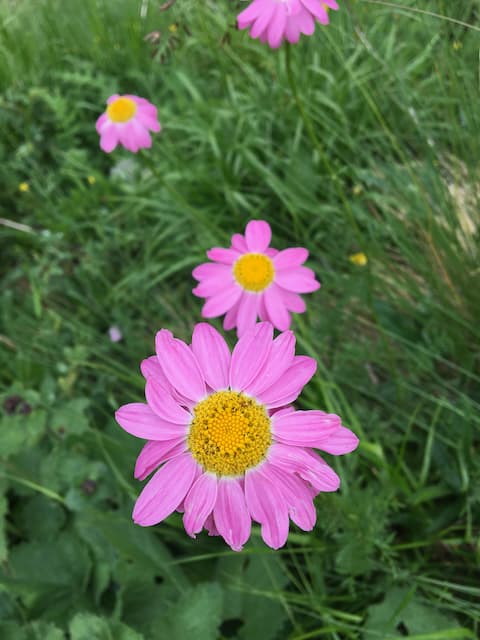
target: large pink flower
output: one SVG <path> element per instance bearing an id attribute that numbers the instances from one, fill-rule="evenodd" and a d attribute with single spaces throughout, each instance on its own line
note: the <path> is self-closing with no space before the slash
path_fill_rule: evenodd
<path id="1" fill-rule="evenodd" d="M 325 25 L 329 23 L 328 9 L 338 10 L 338 3 L 334 0 L 255 0 L 237 17 L 238 29 L 250 28 L 250 37 L 259 38 L 263 43 L 268 42 L 271 48 L 278 48 L 285 39 L 292 43 L 297 43 L 301 34 L 312 35 L 315 29 L 315 20 Z"/>
<path id="2" fill-rule="evenodd" d="M 249 538 L 252 520 L 260 523 L 263 540 L 274 549 L 283 546 L 287 539 L 290 519 L 304 530 L 312 530 L 317 514 L 312 500 L 318 493 L 338 490 L 340 478 L 311 448 L 315 447 L 333 455 L 345 454 L 357 448 L 358 440 L 351 431 L 343 427 L 339 416 L 315 410 L 297 411 L 291 406 L 316 370 L 316 363 L 311 357 L 295 356 L 295 337 L 289 330 L 274 338 L 271 323 L 259 323 L 239 340 L 231 353 L 223 337 L 210 325 L 201 322 L 195 326 L 190 347 L 163 328 L 156 336 L 156 355 L 143 361 L 141 367 L 146 383 L 146 403 L 127 404 L 116 412 L 116 421 L 130 434 L 148 440 L 137 459 L 134 476 L 140 480 L 156 472 L 143 489 L 134 507 L 133 520 L 141 526 L 155 525 L 177 510 L 182 512 L 186 532 L 193 537 L 205 527 L 211 535 L 220 535 L 233 550 L 240 550 Z"/>
<path id="3" fill-rule="evenodd" d="M 96 123 L 96 129 L 100 137 L 100 148 L 107 153 L 114 150 L 119 143 L 129 150 L 135 153 L 142 148 L 151 148 L 152 142 L 149 131 L 159 132 L 161 128 L 157 114 L 157 108 L 146 99 L 133 95 L 119 95 L 115 94 L 108 99 L 106 112 L 99 117 Z"/>
<path id="4" fill-rule="evenodd" d="M 245 236 L 236 233 L 232 236 L 230 248 L 211 248 L 206 255 L 214 262 L 201 264 L 193 270 L 193 277 L 201 283 L 192 291 L 197 296 L 207 298 L 202 310 L 203 317 L 211 318 L 226 314 L 224 320 L 224 329 L 229 330 L 236 326 L 239 337 L 254 325 L 258 316 L 262 320 L 271 322 L 278 330 L 283 331 L 290 327 L 291 317 L 290 312 L 303 313 L 306 307 L 305 303 L 299 294 L 312 292 L 320 288 L 320 284 L 315 278 L 314 271 L 302 265 L 308 257 L 308 251 L 304 248 L 290 248 L 280 251 L 269 247 L 271 236 L 271 228 L 266 221 L 250 221 L 245 228 Z"/>

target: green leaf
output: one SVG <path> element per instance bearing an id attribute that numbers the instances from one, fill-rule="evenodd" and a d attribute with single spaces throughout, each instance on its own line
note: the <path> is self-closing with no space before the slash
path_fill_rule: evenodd
<path id="1" fill-rule="evenodd" d="M 8 507 L 6 496 L 6 482 L 0 478 L 0 563 L 4 562 L 7 558 L 7 545 L 5 529 L 5 518 L 7 511 L 7 505 Z"/>
<path id="2" fill-rule="evenodd" d="M 69 626 L 71 640 L 143 640 L 143 636 L 126 625 L 118 621 L 111 620 L 88 613 L 78 613 L 72 620 Z"/>
<path id="3" fill-rule="evenodd" d="M 45 410 L 39 409 L 27 414 L 4 415 L 0 422 L 0 450 L 2 458 L 7 458 L 21 451 L 26 448 L 32 447 L 38 442 L 45 432 L 47 414 Z"/>
<path id="4" fill-rule="evenodd" d="M 223 591 L 219 583 L 204 583 L 186 591 L 169 614 L 173 638 L 195 638 L 195 640 L 216 640 L 218 636 L 218 628 L 222 620 Z"/>
<path id="5" fill-rule="evenodd" d="M 400 638 L 406 635 L 411 636 L 446 631 L 458 626 L 455 618 L 445 615 L 436 608 L 423 604 L 413 590 L 395 587 L 390 590 L 380 604 L 371 606 L 368 610 L 368 615 L 364 630 L 364 640 L 371 640 Z"/>
<path id="6" fill-rule="evenodd" d="M 60 504 L 42 495 L 37 494 L 21 503 L 20 507 L 13 512 L 13 522 L 24 532 L 26 538 L 42 540 L 52 540 L 57 536 L 60 529 L 64 526 L 66 519 L 66 513 Z"/>
<path id="7" fill-rule="evenodd" d="M 282 589 L 288 581 L 280 560 L 273 554 L 260 554 L 250 556 L 232 556 L 220 559 L 218 565 L 218 575 L 226 590 L 224 613 L 224 619 L 238 619 L 243 622 L 238 635 L 239 640 L 272 640 L 278 636 L 286 621 L 286 612 L 280 600 Z"/>
<path id="8" fill-rule="evenodd" d="M 59 432 L 66 435 L 81 434 L 88 430 L 89 426 L 89 422 L 84 410 L 90 405 L 90 401 L 85 398 L 76 398 L 64 404 L 53 411 L 50 421 L 50 425 L 51 429 L 58 433 Z"/>

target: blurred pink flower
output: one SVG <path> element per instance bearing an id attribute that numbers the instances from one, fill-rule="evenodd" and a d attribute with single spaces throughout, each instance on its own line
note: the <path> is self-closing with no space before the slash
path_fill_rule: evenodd
<path id="1" fill-rule="evenodd" d="M 313 499 L 318 493 L 337 491 L 341 479 L 312 448 L 316 448 L 333 455 L 347 454 L 357 447 L 358 439 L 350 430 L 342 426 L 340 417 L 315 410 L 297 411 L 291 406 L 316 371 L 316 361 L 309 357 L 295 355 L 295 336 L 288 330 L 274 339 L 271 323 L 259 323 L 239 339 L 231 354 L 223 337 L 210 324 L 200 323 L 195 326 L 190 347 L 163 328 L 156 336 L 156 355 L 142 361 L 141 369 L 146 381 L 146 402 L 123 405 L 116 413 L 116 421 L 128 433 L 148 441 L 138 456 L 134 476 L 141 481 L 156 471 L 138 497 L 133 512 L 134 522 L 142 526 L 156 525 L 176 510 L 183 513 L 185 531 L 193 538 L 204 528 L 212 535 L 220 535 L 233 550 L 240 551 L 250 536 L 252 519 L 260 524 L 262 537 L 266 544 L 275 549 L 283 546 L 288 538 L 289 518 L 301 529 L 308 531 L 315 526 L 316 512 Z"/>
<path id="2" fill-rule="evenodd" d="M 159 132 L 161 128 L 157 114 L 157 108 L 145 99 L 134 95 L 127 95 L 121 96 L 116 94 L 107 99 L 107 111 L 99 117 L 96 123 L 96 129 L 100 137 L 100 148 L 107 153 L 112 152 L 120 142 L 127 150 L 135 153 L 142 148 L 151 148 L 152 142 L 149 131 Z"/>
<path id="3" fill-rule="evenodd" d="M 271 322 L 278 330 L 283 331 L 290 327 L 291 317 L 290 312 L 303 313 L 306 307 L 305 303 L 299 294 L 313 292 L 321 287 L 311 269 L 301 266 L 308 258 L 308 251 L 304 248 L 290 248 L 280 251 L 270 247 L 271 229 L 267 221 L 249 221 L 246 227 L 245 236 L 236 233 L 232 236 L 230 248 L 211 248 L 206 254 L 213 262 L 200 264 L 193 271 L 193 277 L 201 283 L 192 291 L 195 295 L 207 299 L 202 310 L 203 317 L 211 318 L 226 314 L 224 320 L 224 329 L 229 330 L 236 326 L 239 337 L 254 325 L 258 316 L 262 320 Z"/>
<path id="4" fill-rule="evenodd" d="M 250 28 L 250 37 L 259 38 L 262 43 L 268 42 L 270 48 L 278 48 L 285 39 L 292 43 L 297 43 L 301 34 L 312 35 L 315 29 L 315 20 L 325 25 L 329 23 L 328 9 L 338 10 L 338 3 L 334 0 L 254 0 L 237 18 L 238 29 Z"/>
<path id="5" fill-rule="evenodd" d="M 109 328 L 109 337 L 112 343 L 113 342 L 118 342 L 122 340 L 123 336 L 122 332 L 121 331 L 118 327 L 114 326 L 113 326 Z"/>

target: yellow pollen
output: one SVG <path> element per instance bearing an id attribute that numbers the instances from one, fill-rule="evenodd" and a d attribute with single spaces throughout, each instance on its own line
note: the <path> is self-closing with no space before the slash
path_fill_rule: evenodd
<path id="1" fill-rule="evenodd" d="M 265 457 L 271 442 L 270 420 L 264 406 L 239 391 L 217 391 L 194 406 L 194 417 L 191 423 L 188 438 L 188 446 L 194 458 L 206 471 L 225 476 L 238 476 L 243 474 L 249 469 L 258 465 Z"/>
<path id="2" fill-rule="evenodd" d="M 28 192 L 30 189 L 30 187 L 28 183 L 26 182 L 21 182 L 18 187 L 21 192 Z"/>
<path id="3" fill-rule="evenodd" d="M 248 291 L 259 292 L 265 289 L 272 283 L 275 273 L 272 260 L 267 255 L 256 253 L 248 253 L 241 256 L 233 265 L 233 274 L 238 284 Z"/>
<path id="4" fill-rule="evenodd" d="M 124 123 L 133 118 L 137 110 L 137 107 L 135 103 L 132 99 L 125 97 L 119 97 L 108 105 L 107 110 L 107 115 L 110 120 L 116 123 Z"/>

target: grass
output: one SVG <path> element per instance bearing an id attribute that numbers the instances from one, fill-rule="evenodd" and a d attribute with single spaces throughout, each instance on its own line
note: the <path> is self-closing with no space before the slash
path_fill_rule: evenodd
<path id="1" fill-rule="evenodd" d="M 290 49 L 290 78 L 285 47 L 275 53 L 232 28 L 240 3 L 179 1 L 168 11 L 158 12 L 157 3 L 132 0 L 0 1 L 0 153 L 2 268 L 0 343 L 1 417 L 0 540 L 0 637 L 18 639 L 103 638 L 132 640 L 164 638 L 293 640 L 409 637 L 424 640 L 477 637 L 479 630 L 479 343 L 478 230 L 480 130 L 477 92 L 479 12 L 476 0 L 453 3 L 444 0 L 381 2 L 350 0 L 328 26 Z M 139 362 L 153 351 L 154 332 L 163 326 L 187 340 L 202 306 L 191 294 L 191 271 L 212 245 L 222 245 L 251 218 L 265 218 L 272 224 L 275 247 L 306 246 L 323 287 L 308 298 L 308 312 L 293 321 L 300 351 L 318 359 L 319 372 L 304 392 L 299 406 L 337 412 L 362 439 L 357 453 L 330 461 L 342 476 L 342 490 L 317 499 L 318 524 L 311 534 L 292 529 L 287 547 L 276 553 L 263 546 L 257 529 L 241 556 L 203 534 L 190 541 L 176 515 L 152 530 L 132 526 L 129 513 L 140 486 L 131 477 L 139 442 L 117 429 L 112 414 L 119 405 L 143 398 Z M 101 154 L 93 123 L 114 91 L 143 94 L 158 106 L 163 129 L 149 154 Z M 361 250 L 369 257 L 366 267 L 352 265 L 348 256 Z M 112 324 L 122 328 L 123 342 L 111 344 L 107 332 Z M 146 41 L 145 34 L 161 31 L 157 44 Z"/>

